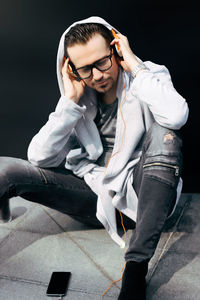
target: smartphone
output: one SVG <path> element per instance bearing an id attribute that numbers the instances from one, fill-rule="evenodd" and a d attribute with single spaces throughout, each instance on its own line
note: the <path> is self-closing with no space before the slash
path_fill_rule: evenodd
<path id="1" fill-rule="evenodd" d="M 67 292 L 69 281 L 71 276 L 71 272 L 53 272 L 51 276 L 51 277 L 46 293 L 47 296 L 56 297 L 65 296 Z"/>

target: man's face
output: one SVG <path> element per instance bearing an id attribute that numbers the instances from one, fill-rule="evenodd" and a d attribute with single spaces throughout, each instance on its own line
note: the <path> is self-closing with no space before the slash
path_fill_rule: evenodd
<path id="1" fill-rule="evenodd" d="M 90 65 L 104 57 L 110 55 L 111 51 L 105 39 L 101 35 L 97 33 L 85 44 L 76 44 L 72 46 L 67 48 L 68 53 L 70 60 L 74 65 L 76 69 L 81 68 L 85 66 Z M 106 93 L 111 91 L 116 90 L 117 82 L 119 67 L 116 60 L 114 53 L 111 58 L 112 62 L 112 67 L 105 71 L 100 71 L 94 67 L 90 77 L 83 81 L 90 87 L 101 93 Z"/>

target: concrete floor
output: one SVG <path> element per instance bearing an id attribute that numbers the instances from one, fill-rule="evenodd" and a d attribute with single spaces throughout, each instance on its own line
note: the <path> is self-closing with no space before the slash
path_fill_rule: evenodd
<path id="1" fill-rule="evenodd" d="M 104 229 L 95 229 L 82 224 L 61 213 L 37 204 L 26 201 L 19 197 L 11 199 L 12 222 L 0 226 L 0 299 L 25 300 L 56 299 L 46 296 L 46 290 L 52 271 L 71 271 L 72 275 L 67 296 L 63 299 L 76 300 L 100 300 L 102 294 L 107 288 L 111 281 L 120 278 L 120 272 L 124 262 L 124 251 L 115 244 Z M 149 272 L 147 278 L 148 285 L 147 300 L 200 300 L 200 224 L 199 220 L 200 212 L 200 194 L 182 194 L 181 199 L 173 217 L 167 222 L 166 227 L 162 235 L 156 252 L 150 263 Z M 105 300 L 117 299 L 121 282 L 113 286 L 103 298 Z M 131 232 L 130 229 L 127 234 L 129 240 Z"/>

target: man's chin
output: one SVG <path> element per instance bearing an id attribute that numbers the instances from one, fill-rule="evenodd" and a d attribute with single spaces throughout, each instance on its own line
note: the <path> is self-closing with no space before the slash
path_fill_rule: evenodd
<path id="1" fill-rule="evenodd" d="M 94 86 L 94 88 L 97 92 L 101 93 L 105 93 L 104 94 L 110 90 L 111 88 L 109 84 L 107 82 L 106 84 L 98 86 Z"/>

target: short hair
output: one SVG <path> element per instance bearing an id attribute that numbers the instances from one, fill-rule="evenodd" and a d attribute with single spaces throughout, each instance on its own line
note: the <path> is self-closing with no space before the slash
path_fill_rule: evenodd
<path id="1" fill-rule="evenodd" d="M 68 55 L 67 50 L 67 48 L 72 46 L 76 44 L 85 44 L 97 33 L 101 34 L 105 39 L 108 45 L 110 45 L 110 44 L 113 39 L 113 37 L 111 31 L 105 26 L 101 24 L 97 23 L 85 23 L 83 24 L 78 24 L 74 26 L 66 33 L 64 41 L 64 54 L 67 58 Z"/>

